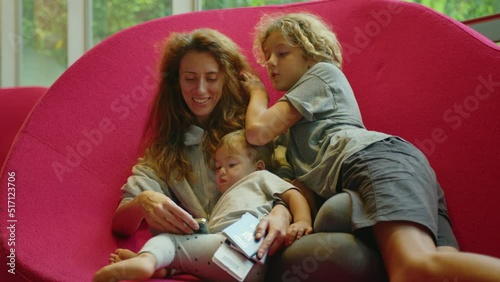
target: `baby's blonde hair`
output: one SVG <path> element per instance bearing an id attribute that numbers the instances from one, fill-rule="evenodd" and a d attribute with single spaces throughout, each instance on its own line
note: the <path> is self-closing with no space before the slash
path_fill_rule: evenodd
<path id="1" fill-rule="evenodd" d="M 307 12 L 300 13 L 264 15 L 256 26 L 254 35 L 253 50 L 255 56 L 259 64 L 264 64 L 266 60 L 263 51 L 263 45 L 271 33 L 276 31 L 280 31 L 287 43 L 291 46 L 302 48 L 305 56 L 311 58 L 315 62 L 327 62 L 332 63 L 340 68 L 342 64 L 342 53 L 341 46 L 335 34 L 326 22 L 318 16 Z"/>
<path id="2" fill-rule="evenodd" d="M 241 152 L 242 150 L 246 150 L 248 156 L 254 163 L 260 160 L 264 162 L 266 169 L 271 171 L 274 167 L 273 160 L 272 155 L 273 157 L 274 148 L 272 142 L 262 146 L 253 145 L 247 142 L 246 139 L 244 130 L 237 130 L 223 136 L 220 142 L 216 148 L 216 152 L 220 147 L 226 146 L 230 151 L 235 152 Z"/>

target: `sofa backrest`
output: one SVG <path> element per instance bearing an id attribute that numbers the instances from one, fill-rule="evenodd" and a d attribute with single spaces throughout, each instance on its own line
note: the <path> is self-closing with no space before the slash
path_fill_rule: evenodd
<path id="1" fill-rule="evenodd" d="M 16 136 L 30 112 L 48 88 L 41 86 L 26 86 L 20 87 L 0 88 L 0 138 L 0 171 L 4 163 L 5 159 Z"/>
<path id="2" fill-rule="evenodd" d="M 386 0 L 334 0 L 330 1 L 314 1 L 287 5 L 207 11 L 166 17 L 135 26 L 118 33 L 97 45 L 69 68 L 49 89 L 33 111 L 11 150 L 5 167 L 0 177 L 3 188 L 13 179 L 17 185 L 15 218 L 19 227 L 15 234 L 17 271 L 31 280 L 88 281 L 97 269 L 106 263 L 107 254 L 119 245 L 137 249 L 144 240 L 144 233 L 127 240 L 118 240 L 111 233 L 111 217 L 119 201 L 120 188 L 125 182 L 138 156 L 138 146 L 157 81 L 156 66 L 159 56 L 157 44 L 173 31 L 188 31 L 202 26 L 218 29 L 236 41 L 270 87 L 263 68 L 256 65 L 251 53 L 251 32 L 262 13 L 301 11 L 311 11 L 327 19 L 337 33 L 344 49 L 344 71 L 354 88 L 367 128 L 398 135 L 418 145 L 429 158 L 446 193 L 456 233 L 463 250 L 500 256 L 500 245 L 491 244 L 496 241 L 496 194 L 497 182 L 494 169 L 500 161 L 497 108 L 500 104 L 500 48 L 482 36 L 456 21 L 416 4 Z M 1 189 L 0 214 L 7 214 L 8 202 L 7 189 Z M 1 251 L 3 257 L 9 256 L 8 233 L 2 232 Z M 271 103 L 275 103 L 280 94 L 270 90 Z M 0 221 L 1 230 L 6 230 L 6 218 Z M 16 176 L 9 179 L 9 172 L 14 172 Z"/>

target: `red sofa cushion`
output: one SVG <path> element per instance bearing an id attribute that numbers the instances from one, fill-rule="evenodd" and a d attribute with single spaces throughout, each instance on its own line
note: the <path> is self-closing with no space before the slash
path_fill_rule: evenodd
<path id="1" fill-rule="evenodd" d="M 29 114 L 40 98 L 45 93 L 48 87 L 34 86 L 32 87 L 24 87 L 0 88 L 0 138 L 0 168 L 2 167 L 9 150 L 16 136 Z"/>

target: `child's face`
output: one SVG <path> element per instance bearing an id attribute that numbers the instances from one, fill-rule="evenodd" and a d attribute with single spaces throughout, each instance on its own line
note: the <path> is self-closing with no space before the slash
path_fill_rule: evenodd
<path id="1" fill-rule="evenodd" d="M 293 47 L 287 44 L 280 31 L 272 32 L 263 44 L 263 49 L 266 60 L 266 66 L 268 75 L 274 88 L 280 91 L 288 91 L 302 76 L 313 64 L 312 60 L 305 58 L 303 50 L 299 47 Z"/>
<path id="2" fill-rule="evenodd" d="M 222 146 L 215 152 L 216 182 L 219 190 L 223 193 L 228 189 L 235 183 L 240 180 L 240 179 L 257 170 L 257 165 L 249 158 L 245 149 L 240 150 L 237 152 L 234 150 L 229 150 L 226 146 Z"/>

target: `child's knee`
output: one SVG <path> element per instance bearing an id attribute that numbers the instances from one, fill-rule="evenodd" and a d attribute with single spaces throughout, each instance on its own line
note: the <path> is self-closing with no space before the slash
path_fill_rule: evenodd
<path id="1" fill-rule="evenodd" d="M 439 271 L 437 270 L 441 267 L 440 260 L 440 254 L 437 252 L 431 252 L 422 254 L 415 255 L 411 255 L 400 261 L 399 267 L 395 268 L 392 273 L 389 273 L 390 281 L 429 281 L 435 278 Z"/>
<path id="2" fill-rule="evenodd" d="M 314 223 L 314 228 L 315 232 L 338 232 L 351 233 L 351 216 L 352 210 L 351 201 L 350 197 L 348 193 L 341 193 L 336 195 L 325 201 L 319 210 Z"/>

